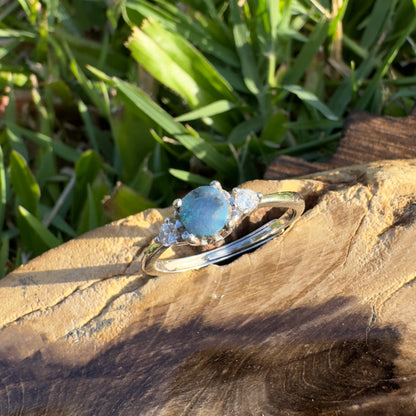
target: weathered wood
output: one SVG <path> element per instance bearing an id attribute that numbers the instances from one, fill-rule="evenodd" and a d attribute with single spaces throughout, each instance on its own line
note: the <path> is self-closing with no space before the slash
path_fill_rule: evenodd
<path id="1" fill-rule="evenodd" d="M 219 415 L 416 415 L 416 285 L 415 241 L 416 237 L 416 163 L 415 159 L 407 161 L 381 162 L 323 173 L 307 180 L 256 181 L 246 186 L 265 193 L 283 190 L 297 190 L 305 196 L 308 210 L 290 231 L 253 252 L 242 256 L 227 265 L 209 267 L 202 270 L 151 278 L 142 275 L 140 270 L 141 252 L 158 228 L 167 211 L 150 210 L 100 228 L 44 254 L 0 281 L 0 366 L 1 370 L 0 415 Z"/>
<path id="2" fill-rule="evenodd" d="M 333 157 L 326 163 L 309 162 L 299 158 L 287 156 L 278 157 L 272 161 L 265 175 L 265 179 L 283 179 L 308 175 L 315 172 L 333 169 L 350 165 L 367 163 L 379 160 L 416 158 L 416 111 L 407 117 L 401 118 L 376 116 L 363 112 L 352 113 L 345 123 L 344 129 L 345 133 Z"/>

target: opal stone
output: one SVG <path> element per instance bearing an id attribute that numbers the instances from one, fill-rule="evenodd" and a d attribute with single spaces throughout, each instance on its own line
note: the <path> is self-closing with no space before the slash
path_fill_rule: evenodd
<path id="1" fill-rule="evenodd" d="M 220 231 L 225 225 L 229 216 L 229 205 L 227 200 L 222 191 L 210 186 L 201 186 L 188 193 L 182 200 L 182 204 L 179 212 L 181 221 L 188 232 L 193 234 L 198 237 L 207 237 L 212 236 Z"/>

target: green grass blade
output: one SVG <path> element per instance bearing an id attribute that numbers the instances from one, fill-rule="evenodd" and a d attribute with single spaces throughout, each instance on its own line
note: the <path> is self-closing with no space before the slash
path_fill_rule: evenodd
<path id="1" fill-rule="evenodd" d="M 403 28 L 399 34 L 398 38 L 394 44 L 389 50 L 387 54 L 384 58 L 382 64 L 378 68 L 376 73 L 373 77 L 370 83 L 362 96 L 361 96 L 356 105 L 356 109 L 362 110 L 367 107 L 369 102 L 376 93 L 379 87 L 380 80 L 384 77 L 398 53 L 400 49 L 407 39 L 416 28 L 416 15 L 410 24 Z"/>
<path id="2" fill-rule="evenodd" d="M 229 101 L 225 100 L 219 100 L 193 111 L 184 114 L 180 116 L 175 118 L 175 120 L 181 122 L 207 118 L 220 114 L 222 114 L 234 108 L 235 108 L 235 104 Z"/>
<path id="3" fill-rule="evenodd" d="M 198 136 L 191 135 L 185 127 L 180 123 L 176 121 L 166 112 L 141 91 L 137 88 L 119 79 L 115 79 L 115 85 L 120 94 L 123 101 L 127 105 L 134 111 L 138 112 L 139 117 L 143 113 L 166 131 L 170 135 L 176 139 L 202 161 L 224 175 L 232 174 L 234 167 L 230 160 L 220 153 L 211 145 Z"/>
<path id="4" fill-rule="evenodd" d="M 249 42 L 250 34 L 249 30 L 241 14 L 241 10 L 237 0 L 231 0 L 229 4 L 230 6 L 231 19 L 233 26 L 233 30 L 234 40 L 240 60 L 242 72 L 245 84 L 250 92 L 257 96 L 262 92 L 262 84 L 256 63 L 255 55 Z"/>
<path id="5" fill-rule="evenodd" d="M 35 236 L 39 238 L 49 249 L 59 245 L 63 242 L 56 237 L 33 215 L 26 209 L 22 206 L 18 206 L 18 211 L 24 221 L 33 234 Z"/>
<path id="6" fill-rule="evenodd" d="M 21 205 L 31 212 L 34 216 L 39 217 L 40 215 L 39 208 L 40 188 L 34 176 L 28 166 L 24 158 L 19 153 L 12 151 L 10 155 L 10 178 L 14 190 L 19 199 Z"/>
<path id="7" fill-rule="evenodd" d="M 9 253 L 9 238 L 6 236 L 0 239 L 0 279 L 4 277 L 6 273 L 6 266 L 8 261 Z"/>
<path id="8" fill-rule="evenodd" d="M 384 30 L 387 19 L 389 15 L 395 7 L 395 1 L 386 2 L 385 0 L 376 0 L 367 21 L 366 28 L 363 34 L 361 39 L 360 46 L 367 49 L 373 46 L 381 36 L 381 32 Z"/>
<path id="9" fill-rule="evenodd" d="M 16 134 L 17 136 L 21 135 L 32 141 L 36 144 L 40 146 L 51 146 L 55 153 L 63 159 L 71 162 L 75 162 L 79 159 L 80 155 L 78 151 L 73 148 L 50 137 L 44 134 L 32 131 L 16 124 L 9 124 L 8 126 L 10 130 Z"/>
<path id="10" fill-rule="evenodd" d="M 115 220 L 129 216 L 142 211 L 146 209 L 155 207 L 155 204 L 140 195 L 131 188 L 126 185 L 119 183 L 113 191 L 111 197 L 106 199 L 104 203 L 104 211 L 110 219 Z"/>
<path id="11" fill-rule="evenodd" d="M 36 34 L 32 32 L 28 31 L 19 30 L 7 29 L 0 29 L 0 38 L 9 38 L 30 39 L 34 39 L 36 38 Z"/>
<path id="12" fill-rule="evenodd" d="M 94 229 L 98 227 L 98 214 L 92 189 L 90 184 L 87 184 L 87 200 L 88 222 L 88 229 L 90 230 Z"/>
<path id="13" fill-rule="evenodd" d="M 260 131 L 264 123 L 263 118 L 259 116 L 245 120 L 236 126 L 231 132 L 227 138 L 227 143 L 237 144 L 241 143 L 247 139 L 247 137 L 251 135 Z"/>
<path id="14" fill-rule="evenodd" d="M 156 123 L 159 126 L 163 128 L 166 132 L 172 136 L 181 133 L 186 133 L 186 129 L 178 122 L 177 122 L 164 110 L 150 99 L 145 93 L 135 86 L 115 77 L 114 81 L 114 85 L 117 89 L 123 102 L 131 108 L 140 117 L 143 113 Z"/>
<path id="15" fill-rule="evenodd" d="M 26 159 L 30 158 L 29 157 L 28 151 L 24 142 L 20 136 L 20 135 L 14 133 L 14 131 L 10 128 L 6 128 L 4 132 L 8 139 L 9 144 L 11 149 L 12 149 L 20 154 Z"/>
<path id="16" fill-rule="evenodd" d="M 96 137 L 93 124 L 86 105 L 85 104 L 82 100 L 79 100 L 78 105 L 78 109 L 84 123 L 86 130 L 87 135 L 90 140 L 91 145 L 93 149 L 97 152 L 99 152 L 99 148 Z"/>
<path id="17" fill-rule="evenodd" d="M 234 166 L 229 159 L 219 152 L 211 145 L 198 136 L 196 136 L 189 134 L 179 134 L 174 137 L 185 147 L 189 150 L 199 159 L 214 169 L 222 175 L 228 177 L 235 174 L 235 170 Z"/>
<path id="18" fill-rule="evenodd" d="M 87 150 L 79 159 L 75 166 L 75 173 L 76 179 L 73 194 L 71 216 L 73 223 L 79 215 L 88 197 L 88 187 L 95 179 L 103 166 L 100 158 L 98 154 L 91 150 Z"/>
<path id="19" fill-rule="evenodd" d="M 328 34 L 329 23 L 327 19 L 322 18 L 315 27 L 309 37 L 307 42 L 303 46 L 290 68 L 285 75 L 283 83 L 286 84 L 297 84 L 305 73 L 318 52 L 320 47 L 322 46 Z"/>
<path id="20" fill-rule="evenodd" d="M 4 229 L 3 228 L 3 224 L 5 216 L 6 205 L 7 201 L 7 193 L 6 172 L 6 168 L 4 162 L 4 157 L 3 152 L 1 146 L 0 147 L 0 230 Z M 1 273 L 1 268 L 0 271 Z"/>
<path id="21" fill-rule="evenodd" d="M 169 168 L 169 173 L 174 177 L 185 182 L 190 183 L 196 185 L 208 185 L 211 181 L 211 179 L 206 178 L 200 175 L 192 173 L 187 171 L 176 169 L 171 168 L 170 170 Z"/>
<path id="22" fill-rule="evenodd" d="M 143 19 L 154 20 L 168 30 L 175 33 L 179 33 L 205 53 L 215 57 L 226 64 L 234 67 L 238 67 L 239 62 L 234 50 L 228 46 L 227 42 L 222 42 L 216 37 L 211 34 L 217 30 L 218 25 L 222 35 L 226 40 L 228 35 L 227 27 L 223 25 L 221 20 L 214 19 L 215 21 L 208 19 L 200 13 L 195 13 L 188 7 L 188 13 L 184 13 L 180 8 L 166 2 L 158 1 L 157 6 L 146 0 L 136 0 L 134 1 L 127 1 L 125 9 L 126 19 L 131 24 L 140 27 Z"/>
<path id="23" fill-rule="evenodd" d="M 284 85 L 283 89 L 297 96 L 301 100 L 308 105 L 315 108 L 324 115 L 327 119 L 332 120 L 338 120 L 338 116 L 333 113 L 332 110 L 319 100 L 318 97 L 309 91 L 308 91 L 297 85 Z"/>
<path id="24" fill-rule="evenodd" d="M 162 83 L 168 86 L 188 101 L 189 105 L 193 108 L 208 104 L 219 99 L 226 99 L 235 102 L 235 97 L 230 86 L 202 54 L 195 49 L 189 42 L 176 33 L 170 32 L 154 22 L 145 21 L 141 30 L 135 27 L 127 44 L 134 58 L 151 74 Z"/>

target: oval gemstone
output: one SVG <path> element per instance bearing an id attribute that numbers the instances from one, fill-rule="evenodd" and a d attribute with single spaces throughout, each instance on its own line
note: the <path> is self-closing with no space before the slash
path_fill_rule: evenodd
<path id="1" fill-rule="evenodd" d="M 227 199 L 221 191 L 211 186 L 201 186 L 188 193 L 182 200 L 182 204 L 180 208 L 180 219 L 187 231 L 198 237 L 207 237 L 212 236 L 220 231 L 225 225 L 229 216 L 229 205 Z"/>

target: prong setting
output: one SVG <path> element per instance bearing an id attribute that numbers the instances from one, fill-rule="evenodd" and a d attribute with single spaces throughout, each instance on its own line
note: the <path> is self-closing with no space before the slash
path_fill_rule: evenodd
<path id="1" fill-rule="evenodd" d="M 172 204 L 176 211 L 177 210 L 182 206 L 182 199 L 178 198 L 179 199 L 175 199 Z"/>
<path id="2" fill-rule="evenodd" d="M 222 190 L 222 187 L 219 181 L 213 180 L 215 181 L 211 181 L 210 183 L 210 187 L 211 186 L 219 190 Z"/>
<path id="3" fill-rule="evenodd" d="M 203 221 L 210 221 L 209 215 L 203 214 L 195 215 L 189 201 L 188 194 L 182 199 L 178 198 L 173 201 L 174 216 L 165 220 L 158 237 L 159 243 L 167 246 L 175 244 L 187 244 L 197 246 L 211 244 L 217 245 L 223 241 L 226 237 L 232 233 L 238 223 L 257 208 L 262 198 L 262 194 L 249 189 L 235 188 L 230 193 L 223 189 L 221 185 L 218 181 L 211 181 L 210 186 L 216 189 L 219 193 L 206 191 L 222 201 L 223 210 L 228 204 L 228 216 L 220 229 L 213 234 L 198 234 L 190 231 L 187 227 L 190 220 L 194 221 L 198 224 L 198 228 L 192 225 L 194 229 L 199 229 L 204 230 L 207 225 Z M 209 198 L 206 203 L 215 205 Z M 216 215 L 216 211 L 212 211 L 212 215 Z M 192 197 L 195 198 L 195 192 Z"/>

